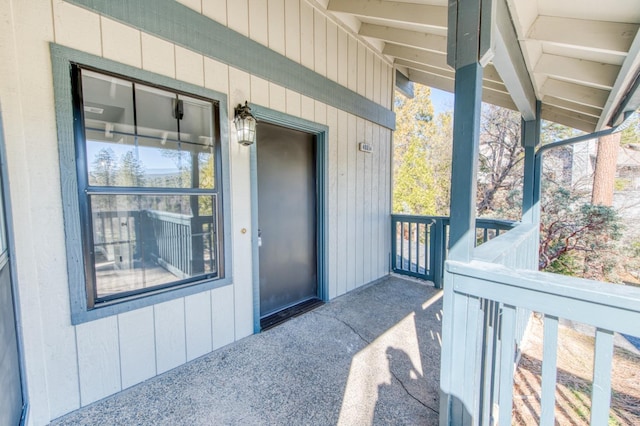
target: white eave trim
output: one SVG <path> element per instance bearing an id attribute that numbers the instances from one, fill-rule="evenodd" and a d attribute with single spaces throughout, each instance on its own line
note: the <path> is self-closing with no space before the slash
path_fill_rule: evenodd
<path id="1" fill-rule="evenodd" d="M 604 109 L 596 126 L 597 131 L 607 126 L 613 117 L 611 116 L 617 111 L 618 107 L 633 84 L 635 78 L 640 71 L 640 29 L 636 34 L 626 58 L 624 61 L 610 94 L 604 106 Z M 636 104 L 633 108 L 638 108 Z"/>

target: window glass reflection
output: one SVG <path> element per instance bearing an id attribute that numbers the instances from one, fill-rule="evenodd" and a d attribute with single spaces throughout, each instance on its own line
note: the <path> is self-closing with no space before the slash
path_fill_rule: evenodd
<path id="1" fill-rule="evenodd" d="M 83 69 L 84 108 L 87 164 L 89 185 L 104 186 L 215 189 L 215 149 L 213 113 L 213 103 L 140 84 L 136 84 Z M 176 104 L 179 100 L 182 104 L 182 114 L 176 118 Z M 135 109 L 133 98 L 135 90 Z"/>
<path id="2" fill-rule="evenodd" d="M 93 195 L 91 199 L 93 219 L 94 262 L 96 277 L 96 298 L 104 298 L 117 293 L 136 291 L 165 285 L 180 280 L 206 274 L 217 275 L 217 248 L 215 244 L 216 220 L 214 210 L 215 196 L 176 195 Z"/>
<path id="3" fill-rule="evenodd" d="M 134 113 L 132 83 L 115 77 L 97 73 L 83 69 L 82 74 L 83 98 L 83 110 L 85 129 L 94 130 L 100 134 L 102 139 L 106 141 L 117 141 L 122 134 L 134 135 Z"/>
<path id="4" fill-rule="evenodd" d="M 158 140 L 177 140 L 178 120 L 174 113 L 177 95 L 174 93 L 136 83 L 135 88 L 136 122 L 138 136 L 152 137 Z"/>

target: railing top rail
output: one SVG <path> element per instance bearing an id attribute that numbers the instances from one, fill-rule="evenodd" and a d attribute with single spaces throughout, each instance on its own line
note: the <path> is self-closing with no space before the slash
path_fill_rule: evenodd
<path id="1" fill-rule="evenodd" d="M 520 223 L 508 231 L 482 244 L 474 249 L 473 258 L 480 261 L 490 262 L 494 262 L 502 256 L 513 251 L 513 249 L 530 238 L 536 238 L 534 234 L 537 230 L 537 224 Z"/>
<path id="2" fill-rule="evenodd" d="M 140 211 L 136 210 L 117 210 L 115 211 L 97 211 L 93 212 L 93 215 L 103 218 L 108 218 L 129 217 L 134 217 L 139 215 Z"/>
<path id="3" fill-rule="evenodd" d="M 391 214 L 392 220 L 400 221 L 419 222 L 421 223 L 441 219 L 448 219 L 447 217 L 439 216 L 412 215 L 408 214 Z"/>
<path id="4" fill-rule="evenodd" d="M 148 216 L 154 218 L 172 222 L 177 223 L 189 224 L 193 216 L 184 214 L 153 210 L 145 210 Z"/>
<path id="5" fill-rule="evenodd" d="M 622 332 L 640 337 L 640 288 L 608 283 L 544 272 L 525 270 L 514 270 L 498 264 L 475 260 L 469 263 L 446 261 L 447 272 L 467 278 L 453 280 L 453 291 L 475 297 L 484 298 L 592 325 L 606 329 Z"/>
<path id="6" fill-rule="evenodd" d="M 512 229 L 518 226 L 519 222 L 510 220 L 490 218 L 476 218 L 476 227 L 485 227 L 498 228 L 506 230 Z"/>
<path id="7" fill-rule="evenodd" d="M 487 227 L 498 228 L 502 230 L 512 229 L 520 223 L 518 222 L 504 219 L 486 218 L 476 218 L 476 227 Z M 449 222 L 450 218 L 446 216 L 418 215 L 395 213 L 390 215 L 393 220 L 415 221 L 436 220 L 440 220 L 445 222 Z"/>

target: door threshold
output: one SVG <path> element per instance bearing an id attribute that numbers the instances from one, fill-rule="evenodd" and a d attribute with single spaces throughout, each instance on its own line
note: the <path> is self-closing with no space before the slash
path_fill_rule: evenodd
<path id="1" fill-rule="evenodd" d="M 317 298 L 312 298 L 290 307 L 269 315 L 260 319 L 260 325 L 261 331 L 265 331 L 278 325 L 290 319 L 310 311 L 324 304 L 324 302 Z"/>

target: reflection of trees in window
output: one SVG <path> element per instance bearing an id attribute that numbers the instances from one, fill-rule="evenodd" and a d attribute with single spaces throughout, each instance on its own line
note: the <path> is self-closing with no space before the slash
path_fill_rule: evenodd
<path id="1" fill-rule="evenodd" d="M 78 181 L 81 194 L 86 194 L 86 202 L 80 205 L 89 221 L 83 232 L 91 232 L 84 239 L 86 261 L 93 263 L 87 278 L 91 291 L 87 293 L 88 306 L 161 288 L 220 277 L 218 246 L 219 201 L 220 189 L 216 187 L 218 169 L 216 145 L 220 143 L 219 127 L 215 125 L 219 112 L 217 104 L 209 100 L 196 98 L 168 89 L 154 87 L 122 77 L 117 77 L 75 67 L 79 77 L 74 88 L 81 99 L 77 109 L 84 131 L 76 142 L 80 151 L 89 152 L 93 158 L 87 158 L 87 169 L 79 168 Z M 161 159 L 171 159 L 175 167 Z"/>
<path id="2" fill-rule="evenodd" d="M 145 180 L 145 172 L 144 167 L 140 161 L 136 159 L 132 151 L 128 151 L 120 158 L 119 167 L 117 175 L 118 185 L 128 187 L 140 187 L 144 186 Z"/>
<path id="3" fill-rule="evenodd" d="M 91 175 L 92 180 L 95 181 L 97 186 L 110 186 L 115 183 L 118 170 L 117 158 L 113 150 L 109 148 L 102 148 L 96 155 L 93 164 Z"/>

